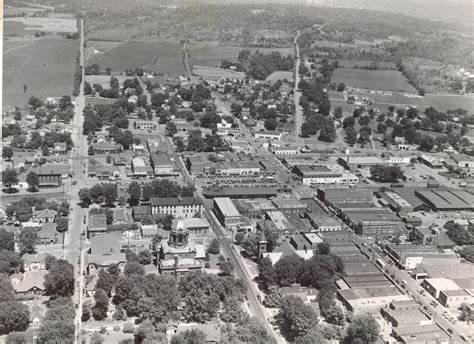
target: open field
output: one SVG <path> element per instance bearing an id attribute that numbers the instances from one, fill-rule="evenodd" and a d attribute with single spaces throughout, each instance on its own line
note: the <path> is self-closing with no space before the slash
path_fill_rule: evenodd
<path id="1" fill-rule="evenodd" d="M 378 67 L 378 69 L 391 70 L 395 70 L 396 68 L 396 64 L 392 62 L 386 61 L 375 61 L 365 60 L 345 59 L 327 59 L 330 61 L 338 61 L 338 64 L 340 68 L 362 68 L 368 66 L 374 65 Z"/>
<path id="2" fill-rule="evenodd" d="M 103 54 L 97 54 L 90 57 L 87 62 L 87 66 L 95 63 L 99 64 L 102 68 L 110 67 L 113 71 L 118 72 L 124 71 L 127 69 L 142 68 L 146 71 L 160 73 L 176 75 L 184 74 L 184 68 L 181 57 L 181 47 L 179 43 L 174 44 L 168 43 L 152 43 L 126 42 L 118 46 L 107 51 Z"/>
<path id="3" fill-rule="evenodd" d="M 37 30 L 47 32 L 67 32 L 72 33 L 77 31 L 77 23 L 76 19 L 72 18 L 43 17 L 15 17 L 11 18 L 4 18 L 5 23 L 12 22 L 21 23 L 27 27 L 23 30 Z"/>
<path id="4" fill-rule="evenodd" d="M 131 28 L 129 29 L 101 29 L 88 31 L 86 35 L 88 40 L 94 40 L 111 41 L 124 42 L 129 40 L 140 34 L 140 30 Z"/>
<path id="5" fill-rule="evenodd" d="M 446 95 L 426 94 L 425 97 L 431 105 L 440 111 L 445 111 L 460 108 L 466 109 L 470 114 L 474 114 L 474 96 L 464 95 Z"/>
<path id="6" fill-rule="evenodd" d="M 39 40 L 28 46 L 17 49 L 9 53 L 4 54 L 3 58 L 4 62 L 3 87 L 3 105 L 17 106 L 21 107 L 25 105 L 29 97 L 34 96 L 42 97 L 51 96 L 60 96 L 72 93 L 75 67 L 75 59 L 78 53 L 78 42 L 73 40 L 51 39 Z M 27 91 L 22 90 L 25 84 L 27 87 Z"/>
<path id="7" fill-rule="evenodd" d="M 193 74 L 207 79 L 218 79 L 222 78 L 237 79 L 245 79 L 245 73 L 241 72 L 237 72 L 226 69 L 216 67 L 212 67 L 195 65 L 193 68 Z"/>
<path id="8" fill-rule="evenodd" d="M 294 81 L 293 76 L 293 72 L 291 71 L 275 71 L 266 78 L 266 81 L 272 83 L 278 81 L 276 80 L 281 80 L 286 79 L 291 82 L 292 81 Z"/>
<path id="9" fill-rule="evenodd" d="M 5 5 L 3 10 L 4 18 L 8 18 L 9 16 L 22 15 L 20 14 L 30 15 L 36 12 L 42 11 L 40 9 L 31 7 L 17 7 L 7 6 Z"/>
<path id="10" fill-rule="evenodd" d="M 215 42 L 199 42 L 197 43 L 192 43 L 188 45 L 188 51 L 190 55 L 192 64 L 197 65 L 213 67 L 220 67 L 222 60 L 237 61 L 239 52 L 244 49 L 243 47 L 225 46 L 220 46 Z M 263 53 L 269 53 L 273 51 L 278 51 L 284 56 L 294 54 L 294 48 L 244 48 L 249 50 L 253 53 L 257 50 Z"/>
<path id="11" fill-rule="evenodd" d="M 122 84 L 125 80 L 135 78 L 132 76 L 114 75 L 110 76 L 106 75 L 86 75 L 84 79 L 92 85 L 95 84 L 99 84 L 103 87 L 106 88 L 110 87 L 110 80 L 112 76 L 116 78 L 117 78 L 120 84 Z"/>
<path id="12" fill-rule="evenodd" d="M 87 60 L 92 59 L 104 54 L 122 44 L 123 44 L 123 42 L 101 41 L 92 41 L 88 40 L 87 42 L 87 46 L 84 52 L 86 61 Z"/>
<path id="13" fill-rule="evenodd" d="M 332 80 L 337 83 L 341 82 L 350 87 L 355 87 L 379 90 L 411 92 L 415 93 L 417 92 L 405 79 L 399 71 L 379 70 L 369 70 L 346 68 L 337 68 L 334 72 Z"/>

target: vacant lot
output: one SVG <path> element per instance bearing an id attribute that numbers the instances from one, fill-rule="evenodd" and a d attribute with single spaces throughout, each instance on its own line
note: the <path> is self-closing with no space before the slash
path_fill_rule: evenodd
<path id="1" fill-rule="evenodd" d="M 213 67 L 219 67 L 222 60 L 237 61 L 239 52 L 245 48 L 240 47 L 228 46 L 220 46 L 213 42 L 201 42 L 194 44 L 190 44 L 188 47 L 188 51 L 190 55 L 192 64 Z M 247 48 L 253 53 L 257 50 L 266 54 L 273 51 L 277 51 L 285 56 L 294 54 L 294 48 Z"/>
<path id="2" fill-rule="evenodd" d="M 337 68 L 334 72 L 332 80 L 337 83 L 341 82 L 350 87 L 366 88 L 376 90 L 398 91 L 405 92 L 417 92 L 398 71 L 386 70 L 369 70 L 346 68 Z"/>
<path id="3" fill-rule="evenodd" d="M 266 81 L 272 83 L 277 81 L 278 80 L 282 80 L 286 79 L 291 82 L 292 80 L 293 82 L 293 72 L 291 71 L 275 71 L 266 78 Z"/>
<path id="4" fill-rule="evenodd" d="M 193 74 L 207 79 L 217 79 L 224 78 L 237 79 L 241 79 L 245 78 L 245 73 L 241 72 L 236 72 L 226 69 L 216 67 L 212 67 L 195 65 L 193 67 Z"/>
<path id="5" fill-rule="evenodd" d="M 23 30 L 31 30 L 49 32 L 68 32 L 72 33 L 77 31 L 77 23 L 76 19 L 72 18 L 43 17 L 16 17 L 12 18 L 4 18 L 5 23 L 12 22 L 17 23 L 21 23 L 26 26 Z"/>
<path id="6" fill-rule="evenodd" d="M 30 96 L 46 97 L 47 96 L 60 96 L 72 93 L 74 76 L 75 63 L 75 59 L 78 54 L 78 42 L 73 40 L 51 39 L 45 39 L 37 41 L 30 45 L 14 50 L 9 53 L 4 54 L 3 59 L 4 63 L 3 84 L 3 105 L 17 106 L 21 107 L 25 105 Z M 24 84 L 28 88 L 24 93 Z"/>
<path id="7" fill-rule="evenodd" d="M 109 50 L 102 54 L 91 55 L 87 62 L 88 65 L 96 63 L 105 68 L 109 67 L 116 72 L 120 72 L 127 69 L 142 68 L 146 71 L 174 75 L 184 74 L 184 69 L 181 57 L 181 48 L 179 43 L 174 44 L 170 43 L 152 43 L 130 42 L 126 42 L 118 46 Z"/>

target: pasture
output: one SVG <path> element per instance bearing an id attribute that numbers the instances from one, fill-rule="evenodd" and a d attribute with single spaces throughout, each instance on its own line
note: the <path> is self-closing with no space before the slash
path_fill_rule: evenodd
<path id="1" fill-rule="evenodd" d="M 87 62 L 87 66 L 96 63 L 105 68 L 110 67 L 115 72 L 121 72 L 127 69 L 143 68 L 146 72 L 154 72 L 167 75 L 180 75 L 185 73 L 181 55 L 181 47 L 179 43 L 156 43 L 126 42 L 108 50 L 102 54 L 95 54 L 90 56 Z"/>
<path id="2" fill-rule="evenodd" d="M 217 45 L 216 42 L 199 42 L 188 45 L 188 51 L 193 65 L 196 65 L 212 67 L 220 67 L 222 60 L 237 61 L 239 52 L 244 49 L 248 49 L 253 53 L 258 50 L 263 53 L 267 54 L 273 51 L 278 51 L 284 56 L 294 54 L 294 48 L 245 48 L 241 47 Z"/>
<path id="3" fill-rule="evenodd" d="M 294 81 L 293 74 L 293 72 L 291 71 L 275 71 L 266 78 L 266 81 L 272 83 L 273 83 L 279 80 L 283 80 L 286 79 L 291 82 Z"/>
<path id="4" fill-rule="evenodd" d="M 193 68 L 193 74 L 197 76 L 202 77 L 206 79 L 218 79 L 222 78 L 237 79 L 245 79 L 245 73 L 241 72 L 237 72 L 226 69 L 215 67 L 202 66 L 194 65 Z"/>
<path id="5" fill-rule="evenodd" d="M 129 29 L 102 29 L 92 30 L 86 33 L 87 39 L 90 40 L 107 41 L 111 41 L 124 42 L 130 40 L 140 34 L 140 30 L 131 28 Z"/>
<path id="6" fill-rule="evenodd" d="M 367 89 L 393 91 L 410 92 L 417 93 L 416 89 L 409 84 L 400 72 L 391 70 L 369 70 L 346 68 L 337 68 L 333 74 L 332 81 L 339 83 L 342 82 L 348 87 L 366 88 Z"/>
<path id="7" fill-rule="evenodd" d="M 40 97 L 69 95 L 72 94 L 74 77 L 75 61 L 79 51 L 78 46 L 78 42 L 73 40 L 51 39 L 36 40 L 33 44 L 25 46 L 4 54 L 3 59 L 4 63 L 3 74 L 3 105 L 16 106 L 20 107 L 25 106 L 29 97 L 34 96 Z M 24 93 L 24 84 L 27 88 Z"/>

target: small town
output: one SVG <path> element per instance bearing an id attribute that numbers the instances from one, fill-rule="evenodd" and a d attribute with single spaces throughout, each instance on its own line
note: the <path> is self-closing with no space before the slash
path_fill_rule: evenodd
<path id="1" fill-rule="evenodd" d="M 156 4 L 141 0 L 133 12 L 126 0 L 91 5 L 91 10 L 69 0 L 23 2 L 8 0 L 4 9 L 4 82 L 2 104 L 2 183 L 0 209 L 0 344 L 118 343 L 173 344 L 293 343 L 298 344 L 441 344 L 474 343 L 474 120 L 473 74 L 469 66 L 458 63 L 445 83 L 421 73 L 405 45 L 419 42 L 413 30 L 430 26 L 432 14 L 397 12 L 392 34 L 382 28 L 389 12 L 374 12 L 381 8 L 361 7 L 375 18 L 374 33 L 367 34 L 367 19 L 339 7 L 319 7 L 318 1 L 271 3 L 284 13 L 278 20 L 269 4 L 196 2 L 161 0 Z M 169 24 L 146 23 L 154 13 Z M 235 19 L 223 20 L 219 15 L 233 13 L 249 25 Z M 330 20 L 344 20 L 339 31 L 334 31 Z M 131 43 L 137 56 L 130 57 L 123 47 Z M 441 54 L 426 65 L 445 63 Z M 396 54 L 411 56 L 400 60 L 388 59 Z M 346 43 L 350 30 L 359 31 Z M 430 34 L 439 35 L 444 23 Z M 144 23 L 129 23 L 139 17 Z M 22 68 L 34 68 L 25 75 Z"/>

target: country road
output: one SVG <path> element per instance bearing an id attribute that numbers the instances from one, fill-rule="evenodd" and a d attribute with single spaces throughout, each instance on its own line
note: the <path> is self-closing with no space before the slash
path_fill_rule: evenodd
<path id="1" fill-rule="evenodd" d="M 301 127 L 303 123 L 303 113 L 302 109 L 300 105 L 300 99 L 303 93 L 298 89 L 298 85 L 300 81 L 299 68 L 301 62 L 299 46 L 297 41 L 300 34 L 299 30 L 295 37 L 294 41 L 296 52 L 295 76 L 294 98 L 295 112 L 295 136 L 297 144 L 302 144 L 303 140 L 300 135 L 301 135 Z"/>

